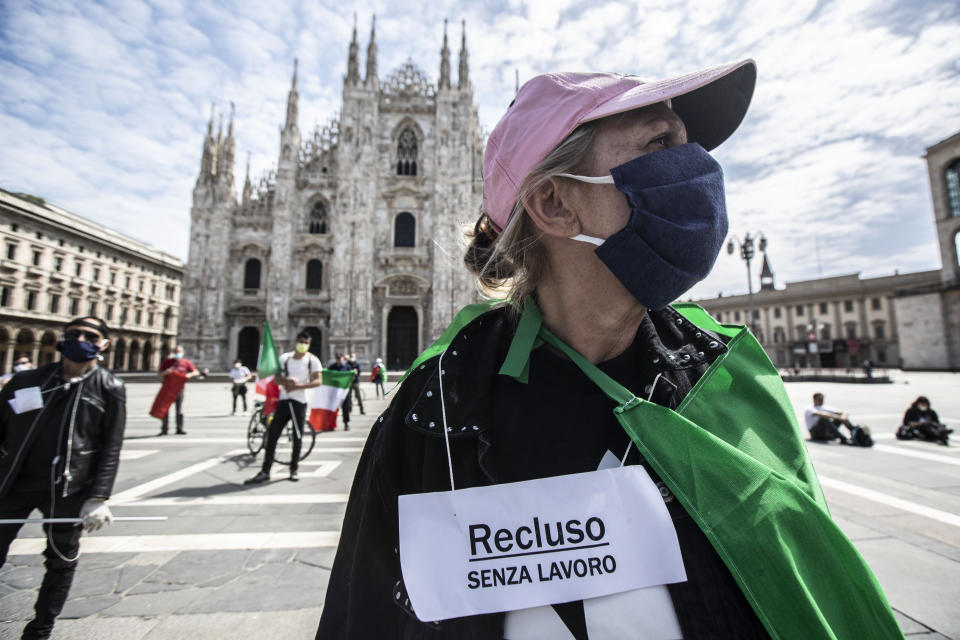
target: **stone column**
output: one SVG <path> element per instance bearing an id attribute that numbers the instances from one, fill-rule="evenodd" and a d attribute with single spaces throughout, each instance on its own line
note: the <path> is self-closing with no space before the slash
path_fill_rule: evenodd
<path id="1" fill-rule="evenodd" d="M 4 355 L 3 368 L 3 372 L 11 372 L 13 364 L 15 351 L 16 347 L 16 343 L 11 338 L 8 342 L 6 351 Z"/>
<path id="2" fill-rule="evenodd" d="M 31 356 L 31 360 L 35 367 L 39 366 L 39 356 L 40 340 L 34 340 L 32 347 Z"/>

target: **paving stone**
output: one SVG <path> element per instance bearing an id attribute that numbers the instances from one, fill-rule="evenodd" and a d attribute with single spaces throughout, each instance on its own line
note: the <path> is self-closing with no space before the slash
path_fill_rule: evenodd
<path id="1" fill-rule="evenodd" d="M 267 611 L 280 608 L 293 609 L 299 608 L 291 603 L 284 607 L 264 606 L 266 602 L 274 602 L 275 598 L 272 594 L 284 589 L 289 585 L 285 582 L 287 565 L 270 563 L 251 571 L 218 589 L 206 597 L 182 609 L 180 613 L 213 613 L 219 611 Z M 313 584 L 313 582 L 299 583 L 296 587 L 302 592 L 307 584 Z M 310 606 L 316 606 L 315 602 Z"/>
<path id="2" fill-rule="evenodd" d="M 120 573 L 115 588 L 115 593 L 123 593 L 157 570 L 159 565 L 126 565 L 120 569 Z"/>
<path id="3" fill-rule="evenodd" d="M 173 614 L 185 605 L 193 602 L 209 594 L 212 589 L 203 589 L 190 587 L 182 590 L 158 594 L 147 594 L 127 595 L 118 603 L 102 611 L 101 616 L 161 616 Z"/>
<path id="4" fill-rule="evenodd" d="M 928 633 L 932 632 L 929 628 L 903 613 L 895 608 L 894 607 L 893 612 L 899 626 L 904 635 L 908 635 L 918 633 Z"/>
<path id="5" fill-rule="evenodd" d="M 333 561 L 337 550 L 334 546 L 329 548 L 318 548 L 302 549 L 297 551 L 295 559 L 297 561 L 311 566 L 323 568 L 328 570 L 332 568 Z"/>
<path id="6" fill-rule="evenodd" d="M 38 593 L 34 590 L 24 590 L 12 593 L 0 599 L 0 620 L 23 620 L 32 618 L 34 612 L 33 607 Z"/>
<path id="7" fill-rule="evenodd" d="M 245 568 L 255 568 L 262 564 L 271 563 L 285 563 L 291 561 L 294 557 L 296 551 L 292 549 L 261 549 L 250 552 L 245 564 Z"/>
<path id="8" fill-rule="evenodd" d="M 175 615 L 165 618 L 148 633 L 139 640 L 182 640 L 186 639 L 219 640 L 234 640 L 241 638 L 271 639 L 276 638 L 311 638 L 315 636 L 320 616 L 320 608 L 273 612 L 250 612 L 236 613 L 224 612 L 208 614 Z"/>
<path id="9" fill-rule="evenodd" d="M 159 582 L 147 581 L 143 581 L 126 590 L 126 596 L 142 594 L 150 594 L 177 591 L 189 588 L 191 585 L 180 583 Z"/>
<path id="10" fill-rule="evenodd" d="M 122 597 L 118 595 L 111 593 L 112 594 L 96 596 L 85 598 L 74 598 L 72 593 L 68 599 L 60 618 L 82 618 L 96 614 L 120 601 Z"/>
<path id="11" fill-rule="evenodd" d="M 31 566 L 42 566 L 45 560 L 41 553 L 36 554 L 16 555 L 8 555 L 4 569 L 0 569 L 0 576 L 8 567 Z"/>
<path id="12" fill-rule="evenodd" d="M 0 572 L 0 581 L 5 585 L 14 589 L 29 589 L 38 588 L 42 581 L 44 571 L 44 567 L 15 567 Z"/>
<path id="13" fill-rule="evenodd" d="M 164 582 L 204 586 L 208 584 L 221 584 L 243 572 L 243 566 L 250 552 L 245 550 L 227 550 L 225 551 L 186 551 L 179 554 L 169 562 L 165 564 L 146 580 L 149 582 Z"/>
<path id="14" fill-rule="evenodd" d="M 121 569 L 114 569 L 90 571 L 78 567 L 70 592 L 70 596 L 79 598 L 109 594 L 114 592 Z"/>
<path id="15" fill-rule="evenodd" d="M 87 571 L 101 569 L 117 568 L 125 564 L 138 554 L 133 553 L 98 553 L 94 554 L 83 554 L 79 560 L 78 571 Z"/>
<path id="16" fill-rule="evenodd" d="M 103 617 L 95 615 L 87 618 L 77 619 L 58 619 L 51 640 L 140 640 L 161 622 L 155 618 L 129 617 Z M 184 635 L 184 640 L 194 640 L 190 635 Z M 7 638 L 0 633 L 0 638 Z"/>

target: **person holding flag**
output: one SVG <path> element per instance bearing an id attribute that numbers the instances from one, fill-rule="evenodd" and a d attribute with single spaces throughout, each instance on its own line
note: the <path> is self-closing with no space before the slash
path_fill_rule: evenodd
<path id="1" fill-rule="evenodd" d="M 278 364 L 279 371 L 274 374 L 274 381 L 279 387 L 279 401 L 268 431 L 264 460 L 261 470 L 254 476 L 246 480 L 244 484 L 259 484 L 269 481 L 277 443 L 288 422 L 292 421 L 294 434 L 289 480 L 299 481 L 298 466 L 307 406 L 306 389 L 317 387 L 322 384 L 321 372 L 322 366 L 318 358 L 310 352 L 311 336 L 307 331 L 301 331 L 297 336 L 295 350 L 281 355 Z M 269 342 L 272 348 L 272 336 L 265 330 L 265 337 L 270 336 Z M 263 345 L 261 351 L 261 362 L 265 356 Z"/>

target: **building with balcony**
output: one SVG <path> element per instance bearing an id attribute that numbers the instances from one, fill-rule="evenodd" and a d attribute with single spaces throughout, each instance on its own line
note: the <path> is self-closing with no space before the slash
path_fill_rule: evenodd
<path id="1" fill-rule="evenodd" d="M 696 301 L 723 323 L 750 324 L 773 363 L 778 366 L 859 367 L 867 359 L 876 366 L 932 370 L 960 370 L 960 199 L 960 136 L 960 132 L 926 149 L 924 156 L 927 164 L 942 268 L 937 270 L 870 278 L 853 274 L 788 283 L 781 289 L 774 288 L 773 274 L 765 253 L 761 274 L 761 290 L 754 295 L 752 325 L 750 318 L 750 301 L 747 295 L 728 296 Z"/>
<path id="2" fill-rule="evenodd" d="M 480 213 L 483 141 L 469 78 L 465 34 L 461 41 L 458 78 L 451 80 L 450 47 L 444 33 L 436 84 L 409 60 L 382 81 L 378 74 L 375 33 L 372 27 L 362 75 L 356 29 L 348 48 L 340 114 L 327 125 L 302 137 L 298 124 L 299 100 L 296 64 L 289 92 L 276 169 L 253 185 L 248 172 L 239 197 L 234 188 L 235 134 L 231 115 L 225 135 L 210 119 L 193 196 L 189 256 L 184 284 L 181 341 L 199 366 L 223 369 L 236 357 L 254 367 L 265 319 L 269 321 L 277 347 L 287 351 L 300 330 L 313 334 L 311 350 L 325 362 L 337 352 L 355 353 L 363 364 L 382 356 L 390 369 L 405 368 L 449 323 L 455 312 L 476 299 L 476 287 L 462 263 L 462 228 Z"/>
<path id="3" fill-rule="evenodd" d="M 154 370 L 174 345 L 178 330 L 180 289 L 184 268 L 180 260 L 138 241 L 45 202 L 40 198 L 0 191 L 0 337 L 0 372 L 9 372 L 16 356 L 27 354 L 37 366 L 57 360 L 56 345 L 65 323 L 78 316 L 89 315 L 104 318 L 110 328 L 111 347 L 105 355 L 107 366 L 116 371 Z"/>

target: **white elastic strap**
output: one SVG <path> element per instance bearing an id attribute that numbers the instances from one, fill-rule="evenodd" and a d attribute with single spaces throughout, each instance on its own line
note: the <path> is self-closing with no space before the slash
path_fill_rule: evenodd
<path id="1" fill-rule="evenodd" d="M 650 391 L 646 400 L 649 402 L 652 398 L 653 393 L 659 380 L 663 376 L 662 372 L 658 373 L 651 385 Z M 622 458 L 620 466 L 623 467 L 630 452 L 633 444 L 632 438 L 628 444 L 628 446 Z"/>
<path id="2" fill-rule="evenodd" d="M 455 491 L 454 477 L 452 465 L 452 459 L 449 441 L 449 437 L 446 417 L 442 378 L 443 375 L 442 360 L 446 353 L 446 349 L 441 355 L 438 362 L 438 370 L 439 392 L 441 403 L 441 408 L 442 424 L 449 470 L 451 491 Z"/>
<path id="3" fill-rule="evenodd" d="M 583 234 L 578 234 L 569 238 L 572 240 L 579 241 L 590 243 L 597 246 L 601 246 L 605 241 L 604 239 L 591 236 Z"/>
<path id="4" fill-rule="evenodd" d="M 610 175 L 604 176 L 584 176 L 566 173 L 559 173 L 555 176 L 569 178 L 583 182 L 595 184 L 615 184 L 614 178 Z"/>
<path id="5" fill-rule="evenodd" d="M 46 533 L 48 542 L 50 547 L 59 558 L 65 562 L 71 563 L 78 561 L 81 554 L 79 546 L 76 555 L 72 558 L 66 557 L 57 547 L 53 539 L 53 528 L 51 524 L 47 529 Z M 51 465 L 50 473 L 51 475 L 51 500 L 50 511 L 52 517 L 55 513 L 56 491 L 56 466 L 61 456 L 57 455 Z M 75 392 L 75 396 L 68 429 L 69 430 L 73 428 L 80 397 L 82 391 L 83 381 L 82 378 Z M 63 427 L 64 423 L 62 423 L 58 440 L 62 443 L 63 433 Z M 69 467 L 65 466 L 65 476 L 69 476 Z M 65 465 L 69 465 L 69 454 L 65 460 Z M 64 477 L 64 492 L 66 489 L 67 479 Z M 68 448 L 70 444 L 68 440 L 67 444 Z"/>

